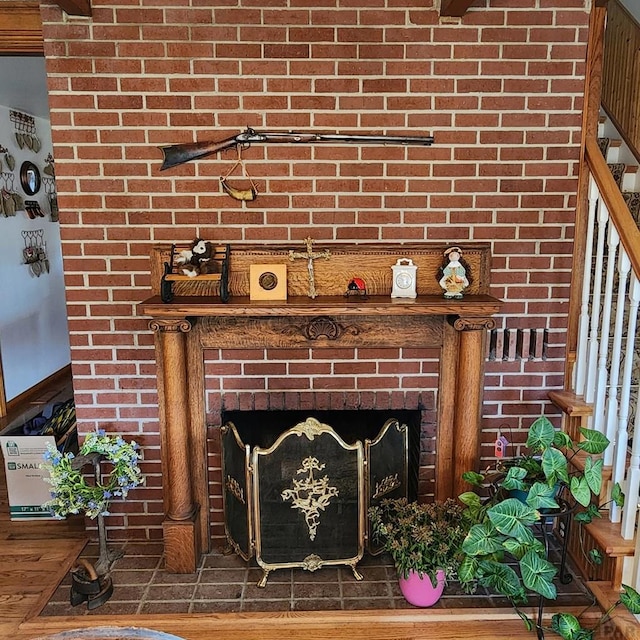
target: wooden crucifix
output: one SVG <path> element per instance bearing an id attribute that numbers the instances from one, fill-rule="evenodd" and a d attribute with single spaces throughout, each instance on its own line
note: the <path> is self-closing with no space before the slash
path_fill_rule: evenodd
<path id="1" fill-rule="evenodd" d="M 319 252 L 314 252 L 312 248 L 313 242 L 312 237 L 308 237 L 305 239 L 306 247 L 306 252 L 297 252 L 293 250 L 290 250 L 289 255 L 290 262 L 298 258 L 306 259 L 308 260 L 307 269 L 308 267 L 309 290 L 309 297 L 313 299 L 317 297 L 317 292 L 315 287 L 314 268 L 314 260 L 321 258 L 329 259 L 331 255 L 330 250 L 326 250 Z"/>

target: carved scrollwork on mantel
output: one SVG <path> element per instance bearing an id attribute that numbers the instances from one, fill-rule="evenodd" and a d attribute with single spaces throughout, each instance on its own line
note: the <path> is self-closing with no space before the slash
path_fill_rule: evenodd
<path id="1" fill-rule="evenodd" d="M 179 332 L 186 333 L 190 331 L 192 327 L 191 322 L 185 319 L 154 319 L 149 322 L 149 327 L 153 332 L 168 333 L 175 333 Z"/>
<path id="2" fill-rule="evenodd" d="M 356 325 L 345 325 L 338 322 L 329 316 L 318 316 L 311 319 L 304 325 L 292 325 L 286 328 L 284 332 L 289 334 L 293 332 L 300 333 L 308 340 L 317 340 L 321 338 L 325 338 L 329 340 L 337 340 L 346 333 L 353 336 L 360 335 L 361 329 Z"/>
<path id="3" fill-rule="evenodd" d="M 472 331 L 491 330 L 496 327 L 496 322 L 494 318 L 490 317 L 454 317 L 453 322 L 453 327 L 458 331 Z"/>

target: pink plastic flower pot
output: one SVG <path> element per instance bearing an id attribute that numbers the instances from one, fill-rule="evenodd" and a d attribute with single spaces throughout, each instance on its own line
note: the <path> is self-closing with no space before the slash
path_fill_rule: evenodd
<path id="1" fill-rule="evenodd" d="M 443 570 L 438 570 L 436 575 L 437 581 L 437 586 L 433 585 L 428 575 L 423 575 L 416 572 L 410 572 L 407 579 L 399 577 L 399 585 L 403 595 L 410 604 L 420 607 L 429 607 L 434 605 L 440 598 L 443 592 L 445 584 L 445 574 Z"/>

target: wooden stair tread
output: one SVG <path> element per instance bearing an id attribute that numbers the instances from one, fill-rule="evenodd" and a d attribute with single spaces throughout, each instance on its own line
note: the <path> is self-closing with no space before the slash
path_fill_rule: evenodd
<path id="1" fill-rule="evenodd" d="M 591 416 L 593 412 L 593 408 L 592 404 L 585 402 L 583 398 L 570 391 L 560 390 L 553 390 L 548 393 L 549 398 L 555 406 L 562 410 L 563 412 L 572 417 Z"/>
<path id="2" fill-rule="evenodd" d="M 612 523 L 604 518 L 600 519 L 595 519 L 591 523 L 584 525 L 588 532 L 607 555 L 614 557 L 633 556 L 635 549 L 635 540 L 626 540 L 621 537 L 620 531 L 621 523 Z"/>

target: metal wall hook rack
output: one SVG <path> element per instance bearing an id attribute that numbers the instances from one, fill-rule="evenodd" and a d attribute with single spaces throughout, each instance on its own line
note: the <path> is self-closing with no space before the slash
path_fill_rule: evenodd
<path id="1" fill-rule="evenodd" d="M 10 110 L 10 121 L 14 123 L 15 128 L 19 131 L 23 131 L 29 133 L 35 133 L 36 129 L 35 124 L 35 118 L 28 114 L 15 110 Z"/>

